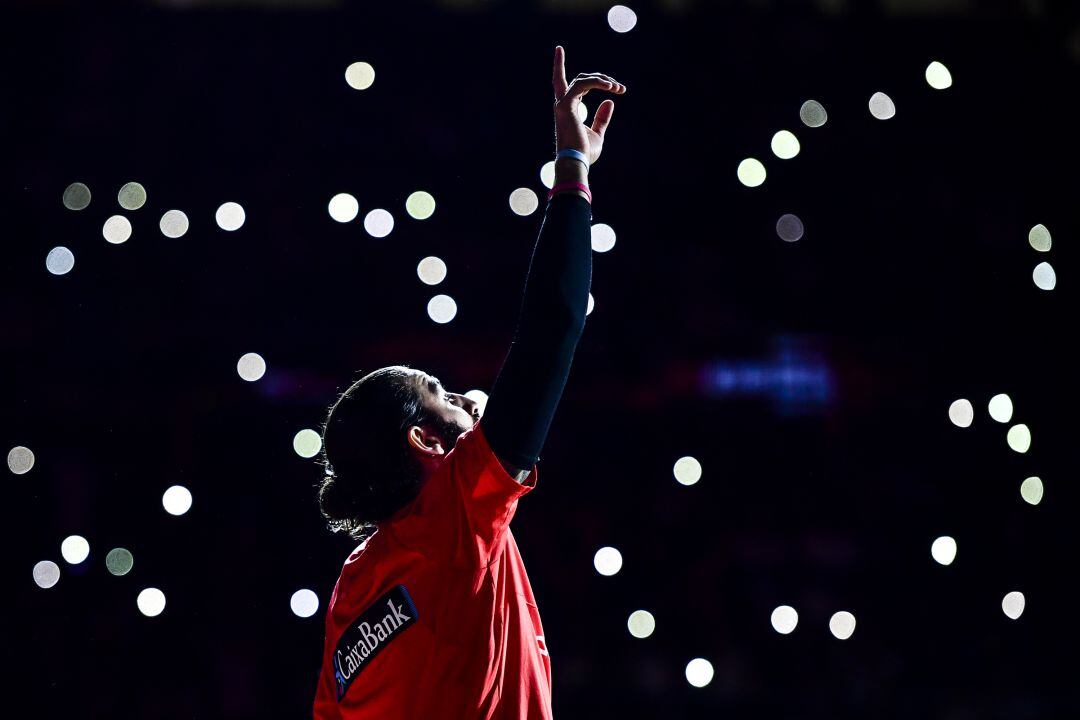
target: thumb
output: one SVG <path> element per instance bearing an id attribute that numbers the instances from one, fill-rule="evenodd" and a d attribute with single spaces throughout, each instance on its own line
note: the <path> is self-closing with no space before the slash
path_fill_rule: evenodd
<path id="1" fill-rule="evenodd" d="M 598 135 L 603 136 L 611 120 L 614 108 L 614 101 L 610 99 L 605 99 L 597 109 L 594 115 L 594 119 L 591 127 Z"/>

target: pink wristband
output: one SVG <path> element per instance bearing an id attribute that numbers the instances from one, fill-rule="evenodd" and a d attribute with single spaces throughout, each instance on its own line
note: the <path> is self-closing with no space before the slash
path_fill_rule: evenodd
<path id="1" fill-rule="evenodd" d="M 592 196 L 587 185 L 579 182 L 566 182 L 555 185 L 548 193 L 547 200 L 550 201 L 556 193 L 563 190 L 576 189 L 580 190 L 585 193 L 590 204 L 592 203 Z"/>

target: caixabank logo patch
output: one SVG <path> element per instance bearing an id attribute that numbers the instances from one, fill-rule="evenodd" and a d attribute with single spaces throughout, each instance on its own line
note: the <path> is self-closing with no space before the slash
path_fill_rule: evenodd
<path id="1" fill-rule="evenodd" d="M 375 656 L 417 620 L 418 612 L 405 586 L 397 585 L 377 600 L 354 621 L 343 633 L 336 646 L 333 659 L 337 689 L 337 701 L 341 701 L 353 681 Z"/>

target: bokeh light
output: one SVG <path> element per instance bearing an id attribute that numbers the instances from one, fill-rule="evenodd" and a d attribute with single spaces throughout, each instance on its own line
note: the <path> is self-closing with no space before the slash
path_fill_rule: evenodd
<path id="1" fill-rule="evenodd" d="M 55 275 L 64 275 L 72 270 L 75 262 L 74 254 L 67 247 L 61 246 L 56 246 L 48 254 L 46 260 L 46 266 L 48 271 Z"/>
<path id="2" fill-rule="evenodd" d="M 363 90 L 368 88 L 373 84 L 375 77 L 375 72 L 373 66 L 367 62 L 359 61 L 351 64 L 346 68 L 345 77 L 347 84 L 351 87 L 357 90 Z"/>
<path id="3" fill-rule="evenodd" d="M 555 161 L 548 161 L 542 165 L 539 174 L 542 184 L 549 189 L 553 187 L 555 174 Z"/>
<path id="4" fill-rule="evenodd" d="M 847 611 L 839 611 L 830 618 L 829 625 L 830 632 L 838 639 L 845 640 L 851 637 L 854 632 L 856 624 L 856 620 L 854 615 Z"/>
<path id="5" fill-rule="evenodd" d="M 577 108 L 577 115 L 581 123 L 585 123 L 587 119 L 588 115 L 588 107 L 584 101 L 579 101 Z"/>
<path id="6" fill-rule="evenodd" d="M 948 411 L 949 417 L 953 424 L 959 427 L 964 428 L 971 426 L 974 418 L 974 409 L 970 401 L 966 399 L 958 399 L 951 404 Z"/>
<path id="7" fill-rule="evenodd" d="M 88 542 L 84 537 L 77 535 L 73 535 L 64 539 L 61 544 L 61 555 L 66 562 L 73 565 L 81 563 L 87 559 L 90 551 L 90 547 Z"/>
<path id="8" fill-rule="evenodd" d="M 430 319 L 439 324 L 445 324 L 450 322 L 456 317 L 457 311 L 457 305 L 455 301 L 451 296 L 444 294 L 439 294 L 430 299 L 427 306 L 427 312 Z"/>
<path id="9" fill-rule="evenodd" d="M 302 429 L 294 435 L 293 444 L 294 451 L 301 457 L 306 458 L 311 458 L 318 454 L 322 447 L 322 439 L 318 432 L 312 429 Z"/>
<path id="10" fill-rule="evenodd" d="M 952 77 L 950 72 L 944 64 L 938 61 L 932 61 L 927 67 L 925 71 L 925 77 L 927 82 L 932 88 L 940 90 L 949 88 L 952 84 Z"/>
<path id="11" fill-rule="evenodd" d="M 125 217 L 121 215 L 115 215 L 108 218 L 103 225 L 102 233 L 105 240 L 113 244 L 119 244 L 128 240 L 132 233 L 132 226 L 129 220 Z"/>
<path id="12" fill-rule="evenodd" d="M 747 187 L 757 187 L 763 184 L 766 178 L 766 170 L 763 164 L 758 160 L 754 158 L 746 158 L 740 162 L 737 171 L 737 175 L 740 182 Z"/>
<path id="13" fill-rule="evenodd" d="M 875 92 L 871 97 L 869 103 L 870 113 L 876 118 L 880 120 L 890 119 L 895 116 L 896 112 L 895 104 L 889 96 L 882 92 Z"/>
<path id="14" fill-rule="evenodd" d="M 189 220 L 185 213 L 179 210 L 169 210 L 163 214 L 159 224 L 162 234 L 169 238 L 178 238 L 186 234 L 189 228 Z"/>
<path id="15" fill-rule="evenodd" d="M 30 449 L 24 446 L 15 446 L 7 453 L 7 465 L 9 469 L 13 474 L 20 475 L 28 473 L 33 468 L 35 461 L 35 455 Z"/>
<path id="16" fill-rule="evenodd" d="M 1051 235 L 1046 226 L 1040 223 L 1032 227 L 1028 234 L 1028 240 L 1031 247 L 1037 251 L 1042 252 L 1048 252 L 1052 246 L 1052 240 Z"/>
<path id="17" fill-rule="evenodd" d="M 595 301 L 593 296 L 590 291 L 588 295 L 586 312 L 586 316 L 589 316 L 594 309 L 595 305 Z"/>
<path id="18" fill-rule="evenodd" d="M 1042 262 L 1033 269 L 1033 280 L 1036 286 L 1041 289 L 1046 291 L 1053 290 L 1056 286 L 1056 273 L 1050 263 L 1046 262 Z"/>
<path id="19" fill-rule="evenodd" d="M 652 635 L 655 629 L 655 619 L 653 615 L 645 610 L 636 610 L 630 614 L 627 624 L 629 632 L 633 637 L 643 639 Z"/>
<path id="20" fill-rule="evenodd" d="M 1013 404 L 1010 397 L 1006 394 L 997 394 L 988 402 L 988 411 L 992 419 L 1000 423 L 1006 423 L 1011 420 L 1013 413 Z"/>
<path id="21" fill-rule="evenodd" d="M 394 226 L 394 220 L 392 214 L 388 211 L 384 209 L 372 209 L 365 217 L 363 222 L 365 230 L 372 236 L 378 238 L 383 238 L 390 234 Z"/>
<path id="22" fill-rule="evenodd" d="M 108 553 L 105 559 L 106 568 L 109 573 L 115 576 L 121 576 L 125 575 L 131 571 L 133 567 L 133 557 L 131 552 L 123 548 L 115 548 Z"/>
<path id="23" fill-rule="evenodd" d="M 827 113 L 824 107 L 820 102 L 811 99 L 804 102 L 801 106 L 799 112 L 800 120 L 808 127 L 815 128 L 823 126 L 827 121 Z"/>
<path id="24" fill-rule="evenodd" d="M 71 183 L 65 190 L 62 199 L 64 205 L 67 209 L 76 211 L 85 209 L 90 204 L 91 198 L 91 194 L 88 186 L 80 182 Z"/>
<path id="25" fill-rule="evenodd" d="M 249 352 L 241 356 L 237 364 L 237 372 L 242 379 L 249 382 L 257 381 L 263 377 L 267 368 L 266 363 L 263 357 L 257 353 L 253 352 Z"/>
<path id="26" fill-rule="evenodd" d="M 621 33 L 627 33 L 635 27 L 637 20 L 636 13 L 628 7 L 623 5 L 615 5 L 610 8 L 607 14 L 607 21 L 612 30 Z"/>
<path id="27" fill-rule="evenodd" d="M 145 203 L 147 199 L 147 195 L 144 187 L 139 182 L 128 182 L 120 188 L 117 198 L 119 205 L 126 210 L 136 210 L 141 208 Z"/>
<path id="28" fill-rule="evenodd" d="M 220 228 L 227 231 L 234 231 L 240 228 L 244 223 L 246 218 L 246 214 L 244 209 L 239 203 L 229 201 L 220 205 L 215 214 L 215 220 Z"/>
<path id="29" fill-rule="evenodd" d="M 33 568 L 33 577 L 34 581 L 40 588 L 47 589 L 56 585 L 60 578 L 60 568 L 55 562 L 46 560 L 36 563 Z"/>
<path id="30" fill-rule="evenodd" d="M 526 216 L 534 212 L 539 207 L 539 201 L 535 192 L 528 188 L 519 188 L 510 193 L 509 202 L 512 211 L 519 216 Z"/>
<path id="31" fill-rule="evenodd" d="M 712 664 L 707 660 L 703 658 L 695 658 L 688 663 L 685 670 L 685 676 L 689 684 L 695 687 L 700 688 L 707 686 L 714 677 L 714 670 Z"/>
<path id="32" fill-rule="evenodd" d="M 290 608 L 295 615 L 302 618 L 307 618 L 312 616 L 317 612 L 319 605 L 319 600 L 317 594 L 313 591 L 309 589 L 300 589 L 293 593 L 290 600 Z"/>
<path id="33" fill-rule="evenodd" d="M 186 487 L 179 485 L 170 486 L 163 494 L 162 499 L 162 504 L 165 510 L 171 515 L 178 516 L 185 514 L 192 507 L 192 496 L 190 492 Z"/>
<path id="34" fill-rule="evenodd" d="M 604 223 L 596 223 L 591 226 L 591 246 L 593 251 L 601 253 L 608 252 L 615 246 L 616 240 L 616 235 L 613 229 L 608 225 Z"/>
<path id="35" fill-rule="evenodd" d="M 437 285 L 445 279 L 447 275 L 447 267 L 445 262 L 440 258 L 436 256 L 429 256 L 424 258 L 418 263 L 417 271 L 418 276 L 422 282 L 428 285 Z"/>
<path id="36" fill-rule="evenodd" d="M 406 201 L 406 210 L 408 215 L 414 219 L 419 220 L 424 220 L 429 218 L 433 215 L 436 205 L 433 195 L 425 191 L 415 191 L 409 195 Z"/>
<path id="37" fill-rule="evenodd" d="M 482 418 L 486 408 L 487 402 L 489 397 L 487 393 L 478 389 L 472 389 L 463 394 L 477 404 L 477 409 Z"/>
<path id="38" fill-rule="evenodd" d="M 166 599 L 164 593 L 159 589 L 150 587 L 145 589 L 140 592 L 137 598 L 137 605 L 139 610 L 144 616 L 151 617 L 156 617 L 162 613 L 166 604 Z"/>
<path id="39" fill-rule="evenodd" d="M 702 475 L 702 467 L 700 462 L 695 458 L 691 456 L 682 456 L 674 463 L 673 470 L 674 476 L 677 482 L 685 486 L 689 486 L 698 482 Z"/>
<path id="40" fill-rule="evenodd" d="M 359 209 L 358 202 L 355 197 L 347 193 L 339 193 L 331 198 L 328 204 L 328 211 L 332 219 L 340 223 L 344 223 L 352 221 L 358 215 Z"/>
<path id="41" fill-rule="evenodd" d="M 786 605 L 776 607 L 771 615 L 771 623 L 774 630 L 781 634 L 790 634 L 796 628 L 798 621 L 798 613 L 793 607 Z"/>
<path id="42" fill-rule="evenodd" d="M 1044 488 L 1043 483 L 1040 478 L 1036 476 L 1032 476 L 1025 479 L 1021 484 L 1020 491 L 1022 499 L 1026 502 L 1032 505 L 1038 505 L 1043 498 L 1044 492 Z"/>
<path id="43" fill-rule="evenodd" d="M 1002 609 L 1005 615 L 1011 619 L 1016 620 L 1023 614 L 1026 604 L 1026 599 L 1023 593 L 1018 591 L 1013 591 L 1006 594 L 1002 601 Z"/>
<path id="44" fill-rule="evenodd" d="M 804 227 L 803 223 L 799 217 L 790 213 L 781 216 L 778 220 L 776 226 L 777 235 L 783 240 L 787 242 L 795 242 L 801 239 L 804 234 Z"/>
<path id="45" fill-rule="evenodd" d="M 953 537 L 943 536 L 934 540 L 932 544 L 931 551 L 932 558 L 940 564 L 946 566 L 952 564 L 956 556 L 957 550 L 957 544 Z"/>
<path id="46" fill-rule="evenodd" d="M 800 151 L 800 144 L 796 136 L 791 132 L 787 130 L 781 130 L 773 135 L 771 142 L 771 150 L 779 159 L 791 159 L 798 155 Z"/>
<path id="47" fill-rule="evenodd" d="M 618 573 L 622 567 L 623 561 L 621 553 L 614 547 L 606 546 L 599 549 L 594 556 L 594 567 L 599 574 L 606 576 L 612 576 Z"/>
<path id="48" fill-rule="evenodd" d="M 1009 429 L 1007 435 L 1007 442 L 1010 448 L 1016 452 L 1021 453 L 1025 453 L 1030 449 L 1031 441 L 1031 435 L 1030 430 L 1026 424 L 1017 424 Z"/>

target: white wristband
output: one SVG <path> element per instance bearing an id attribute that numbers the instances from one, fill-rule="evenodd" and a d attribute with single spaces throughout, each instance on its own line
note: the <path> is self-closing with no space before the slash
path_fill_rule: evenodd
<path id="1" fill-rule="evenodd" d="M 579 161 L 585 165 L 587 171 L 589 168 L 589 163 L 585 154 L 575 149 L 565 148 L 558 151 L 556 155 L 556 159 L 564 157 L 570 157 Z"/>

